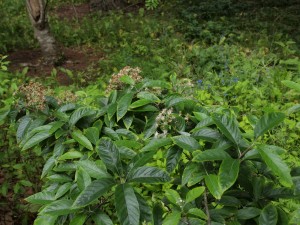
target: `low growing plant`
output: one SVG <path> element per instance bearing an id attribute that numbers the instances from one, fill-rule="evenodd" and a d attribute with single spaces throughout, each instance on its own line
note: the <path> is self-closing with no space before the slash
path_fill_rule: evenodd
<path id="1" fill-rule="evenodd" d="M 300 189 L 300 168 L 290 168 L 281 157 L 286 153 L 280 146 L 268 145 L 262 141 L 268 132 L 284 120 L 286 114 L 279 112 L 269 112 L 251 123 L 252 130 L 246 132 L 242 130 L 234 112 L 223 107 L 209 107 L 203 106 L 191 96 L 186 96 L 177 92 L 177 88 L 164 81 L 142 79 L 124 73 L 111 80 L 110 87 L 115 87 L 113 82 L 118 85 L 119 90 L 111 90 L 108 96 L 95 96 L 94 100 L 85 105 L 78 103 L 61 104 L 54 98 L 46 97 L 45 106 L 42 110 L 28 110 L 18 121 L 17 140 L 23 151 L 33 151 L 40 152 L 46 160 L 41 176 L 44 183 L 43 190 L 25 199 L 31 204 L 41 206 L 34 224 L 107 224 L 137 225 L 142 224 L 215 224 L 299 224 L 299 211 L 293 212 L 285 210 L 279 202 L 280 199 L 299 199 Z M 176 77 L 172 76 L 172 84 L 177 85 Z"/>

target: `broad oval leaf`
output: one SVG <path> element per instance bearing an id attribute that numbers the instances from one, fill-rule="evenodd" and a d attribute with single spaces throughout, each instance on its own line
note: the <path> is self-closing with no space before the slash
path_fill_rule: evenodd
<path id="1" fill-rule="evenodd" d="M 175 144 L 182 148 L 183 149 L 187 150 L 192 152 L 192 151 L 201 149 L 201 147 L 197 140 L 192 137 L 181 135 L 180 136 L 176 136 L 172 138 Z"/>
<path id="2" fill-rule="evenodd" d="M 80 193 L 74 202 L 74 203 L 72 206 L 72 208 L 78 208 L 86 206 L 90 204 L 95 201 L 109 190 L 115 185 L 115 183 L 114 179 L 110 178 L 101 178 L 101 179 L 93 181 Z"/>
<path id="3" fill-rule="evenodd" d="M 91 178 L 87 172 L 81 167 L 79 167 L 76 172 L 76 180 L 78 188 L 82 191 L 91 183 Z"/>
<path id="4" fill-rule="evenodd" d="M 86 172 L 93 178 L 99 179 L 102 178 L 106 177 L 110 177 L 110 175 L 102 168 L 101 168 L 93 161 L 87 159 L 85 160 L 81 160 L 76 162 L 76 164 L 80 166 L 85 169 Z"/>
<path id="5" fill-rule="evenodd" d="M 200 196 L 202 195 L 205 190 L 205 187 L 197 187 L 195 188 L 194 188 L 187 193 L 186 198 L 186 203 L 190 202 L 194 200 Z"/>
<path id="6" fill-rule="evenodd" d="M 25 200 L 28 202 L 35 204 L 39 204 L 43 205 L 44 204 L 48 204 L 54 201 L 55 200 L 55 196 L 53 192 L 48 192 L 42 191 L 44 192 L 39 192 L 26 198 Z"/>
<path id="7" fill-rule="evenodd" d="M 132 103 L 129 107 L 131 109 L 137 108 L 148 104 L 154 102 L 151 100 L 145 99 L 142 99 L 138 100 Z"/>
<path id="8" fill-rule="evenodd" d="M 221 134 L 216 130 L 209 128 L 199 128 L 201 129 L 197 129 L 191 136 L 197 139 L 205 140 L 206 141 L 215 143 L 213 142 L 215 142 L 221 138 Z"/>
<path id="9" fill-rule="evenodd" d="M 50 137 L 51 136 L 53 135 L 48 132 L 50 131 L 44 131 L 36 134 L 27 141 L 23 146 L 22 151 L 24 151 L 30 148 L 35 146 L 44 140 Z"/>
<path id="10" fill-rule="evenodd" d="M 39 215 L 34 221 L 34 225 L 56 225 L 56 221 L 58 216 L 46 214 L 47 215 Z"/>
<path id="11" fill-rule="evenodd" d="M 134 190 L 130 185 L 125 183 L 126 184 L 121 184 L 116 187 L 115 194 L 115 205 L 117 213 L 117 214 L 120 224 L 125 225 L 139 225 L 140 218 L 140 214 L 139 203 L 135 195 Z"/>
<path id="12" fill-rule="evenodd" d="M 133 93 L 128 93 L 126 94 L 120 98 L 120 99 L 117 104 L 117 121 L 118 121 L 122 118 L 124 117 L 128 110 L 131 103 L 133 97 Z"/>
<path id="13" fill-rule="evenodd" d="M 88 139 L 89 138 L 86 138 L 79 130 L 77 131 L 73 131 L 71 134 L 72 138 L 78 142 L 79 144 L 90 150 L 93 150 L 93 147 L 91 143 Z"/>
<path id="14" fill-rule="evenodd" d="M 299 92 L 300 94 L 300 83 L 298 83 L 288 80 L 285 80 L 281 81 L 284 85 Z"/>
<path id="15" fill-rule="evenodd" d="M 154 167 L 142 166 L 144 167 L 140 167 L 131 172 L 127 180 L 128 182 L 132 182 L 151 183 L 160 183 L 170 181 L 170 177 L 169 176 L 166 172 L 155 167 Z"/>
<path id="16" fill-rule="evenodd" d="M 107 168 L 114 172 L 120 173 L 119 169 L 120 171 L 121 165 L 119 168 L 120 162 L 120 155 L 118 150 L 114 143 L 109 139 L 105 138 L 101 138 L 99 144 L 98 149 L 98 153 L 100 157 L 101 160 L 103 161 Z"/>
<path id="17" fill-rule="evenodd" d="M 113 225 L 113 222 L 111 220 L 108 215 L 103 212 L 96 212 L 95 215 L 92 216 L 92 218 L 96 225 Z"/>
<path id="18" fill-rule="evenodd" d="M 221 188 L 219 183 L 218 176 L 213 174 L 210 174 L 205 176 L 205 183 L 210 193 L 217 199 L 221 199 L 223 192 Z"/>
<path id="19" fill-rule="evenodd" d="M 85 136 L 87 137 L 89 141 L 95 145 L 96 145 L 98 140 L 99 140 L 100 130 L 98 128 L 94 127 L 90 127 L 84 130 L 84 132 Z"/>
<path id="20" fill-rule="evenodd" d="M 18 127 L 16 135 L 17 141 L 18 142 L 23 138 L 26 132 L 29 127 L 32 120 L 29 116 L 24 116 L 26 117 L 21 118 L 20 123 Z"/>
<path id="21" fill-rule="evenodd" d="M 235 182 L 238 176 L 239 171 L 240 161 L 237 159 L 228 158 L 223 160 L 220 167 L 218 176 L 219 180 L 219 184 L 222 190 L 222 192 L 224 192 L 232 186 Z"/>
<path id="22" fill-rule="evenodd" d="M 136 191 L 135 194 L 137 198 L 139 204 L 140 216 L 140 221 L 141 223 L 146 222 L 152 222 L 152 211 L 145 199 L 138 193 Z"/>
<path id="23" fill-rule="evenodd" d="M 284 119 L 285 118 L 285 114 L 284 113 L 276 112 L 270 112 L 272 113 L 268 113 L 261 117 L 255 126 L 254 130 L 254 134 L 255 138 L 257 138 L 262 135 L 269 130 L 280 124 Z"/>
<path id="24" fill-rule="evenodd" d="M 71 115 L 71 116 L 69 120 L 69 125 L 73 126 L 74 125 L 82 118 L 88 116 L 92 116 L 96 114 L 97 113 L 94 109 L 87 107 L 83 107 L 76 109 Z"/>
<path id="25" fill-rule="evenodd" d="M 229 154 L 221 148 L 219 149 L 212 149 L 206 150 L 202 152 L 200 152 L 194 156 L 193 161 L 201 162 L 206 161 L 224 160 L 230 158 L 231 158 Z"/>
<path id="26" fill-rule="evenodd" d="M 150 142 L 141 149 L 142 152 L 157 150 L 162 147 L 165 146 L 172 144 L 172 139 L 170 138 L 162 138 L 156 139 L 158 138 L 153 138 Z"/>
<path id="27" fill-rule="evenodd" d="M 237 218 L 241 220 L 246 220 L 254 218 L 260 215 L 261 211 L 260 209 L 253 207 L 246 207 L 244 208 L 243 208 L 237 211 Z"/>
<path id="28" fill-rule="evenodd" d="M 277 211 L 275 206 L 270 203 L 270 204 L 264 207 L 260 214 L 258 221 L 259 221 L 259 225 L 275 225 L 277 224 L 278 216 Z"/>
<path id="29" fill-rule="evenodd" d="M 80 152 L 78 151 L 70 151 L 62 155 L 57 159 L 60 160 L 66 160 L 80 158 L 84 155 Z"/>
<path id="30" fill-rule="evenodd" d="M 201 209 L 197 208 L 191 208 L 188 212 L 189 214 L 199 217 L 199 218 L 207 220 L 207 216 Z"/>
<path id="31" fill-rule="evenodd" d="M 222 133 L 223 134 L 232 142 L 237 145 L 239 145 L 242 139 L 241 131 L 240 131 L 236 120 L 232 115 L 230 116 L 226 114 L 221 115 L 219 114 L 213 114 L 212 118 L 215 123 Z"/>
<path id="32" fill-rule="evenodd" d="M 55 199 L 57 199 L 61 197 L 70 190 L 70 189 L 73 184 L 70 182 L 68 183 L 66 183 L 60 186 L 59 187 L 55 195 Z"/>
<path id="33" fill-rule="evenodd" d="M 43 210 L 38 214 L 40 215 L 45 214 L 56 215 L 54 216 L 66 215 L 73 212 L 73 211 L 71 208 L 73 201 L 68 199 L 60 199 L 62 200 L 57 200 L 49 204 L 43 208 Z"/>
<path id="34" fill-rule="evenodd" d="M 286 163 L 276 154 L 268 148 L 268 146 L 263 145 L 259 145 L 257 149 L 263 160 L 267 165 L 272 172 L 279 177 L 279 180 L 282 185 L 287 187 L 291 187 L 293 184 L 293 182 L 290 173 L 290 169 Z"/>
<path id="35" fill-rule="evenodd" d="M 175 211 L 171 212 L 170 214 L 168 214 L 164 220 L 162 225 L 178 225 L 180 221 L 181 217 L 181 213 L 177 211 Z"/>
<path id="36" fill-rule="evenodd" d="M 169 173 L 173 171 L 177 165 L 180 160 L 182 152 L 183 152 L 182 149 L 177 146 L 172 146 L 172 147 L 168 149 L 166 159 L 166 169 Z"/>
<path id="37" fill-rule="evenodd" d="M 69 225 L 83 225 L 85 222 L 88 216 L 89 215 L 83 214 L 76 214 L 75 217 L 73 217 Z"/>
<path id="38" fill-rule="evenodd" d="M 182 205 L 183 201 L 180 196 L 178 192 L 172 189 L 168 189 L 167 191 L 166 189 L 165 195 L 168 200 L 175 205 Z"/>

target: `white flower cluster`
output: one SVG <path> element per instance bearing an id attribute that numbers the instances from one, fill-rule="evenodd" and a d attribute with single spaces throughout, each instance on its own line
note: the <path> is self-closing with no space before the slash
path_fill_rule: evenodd
<path id="1" fill-rule="evenodd" d="M 161 133 L 156 132 L 155 135 L 156 138 L 163 137 L 165 137 L 168 133 L 168 132 L 170 125 L 169 125 L 175 117 L 174 116 L 172 113 L 173 113 L 173 109 L 172 108 L 168 109 L 164 108 L 159 114 L 156 118 L 156 124 L 158 128 L 159 126 L 163 133 L 159 134 Z"/>

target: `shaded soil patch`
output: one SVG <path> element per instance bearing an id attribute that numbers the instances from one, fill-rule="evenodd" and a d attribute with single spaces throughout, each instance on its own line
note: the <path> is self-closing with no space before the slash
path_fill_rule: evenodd
<path id="1" fill-rule="evenodd" d="M 20 50 L 18 51 L 9 53 L 8 59 L 11 63 L 10 64 L 9 69 L 14 72 L 23 70 L 23 68 L 28 67 L 27 75 L 31 77 L 49 77 L 53 69 L 55 68 L 57 69 L 57 79 L 60 84 L 64 85 L 68 85 L 72 83 L 72 80 L 64 73 L 57 68 L 62 67 L 66 69 L 71 70 L 74 75 L 76 75 L 76 72 L 80 72 L 84 71 L 88 68 L 93 68 L 96 63 L 100 60 L 104 58 L 103 53 L 95 51 L 94 49 L 86 48 L 62 48 L 61 54 L 63 55 L 63 60 L 61 64 L 57 67 L 50 65 L 44 65 L 42 62 L 42 54 L 41 50 L 37 49 Z"/>
<path id="2" fill-rule="evenodd" d="M 55 9 L 54 10 L 53 14 L 57 15 L 60 19 L 68 19 L 66 20 L 73 19 L 80 19 L 86 16 L 90 13 L 90 7 L 88 3 L 78 5 L 70 4 L 63 5 Z"/>

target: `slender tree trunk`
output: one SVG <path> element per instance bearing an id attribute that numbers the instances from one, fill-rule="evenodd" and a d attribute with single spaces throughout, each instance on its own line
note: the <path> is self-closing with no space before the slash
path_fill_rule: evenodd
<path id="1" fill-rule="evenodd" d="M 47 4 L 47 0 L 26 0 L 26 4 L 28 13 L 33 27 L 35 36 L 39 42 L 44 58 L 44 62 L 47 64 L 54 64 L 57 58 L 57 49 L 54 37 L 51 35 L 47 19 L 46 12 Z"/>

